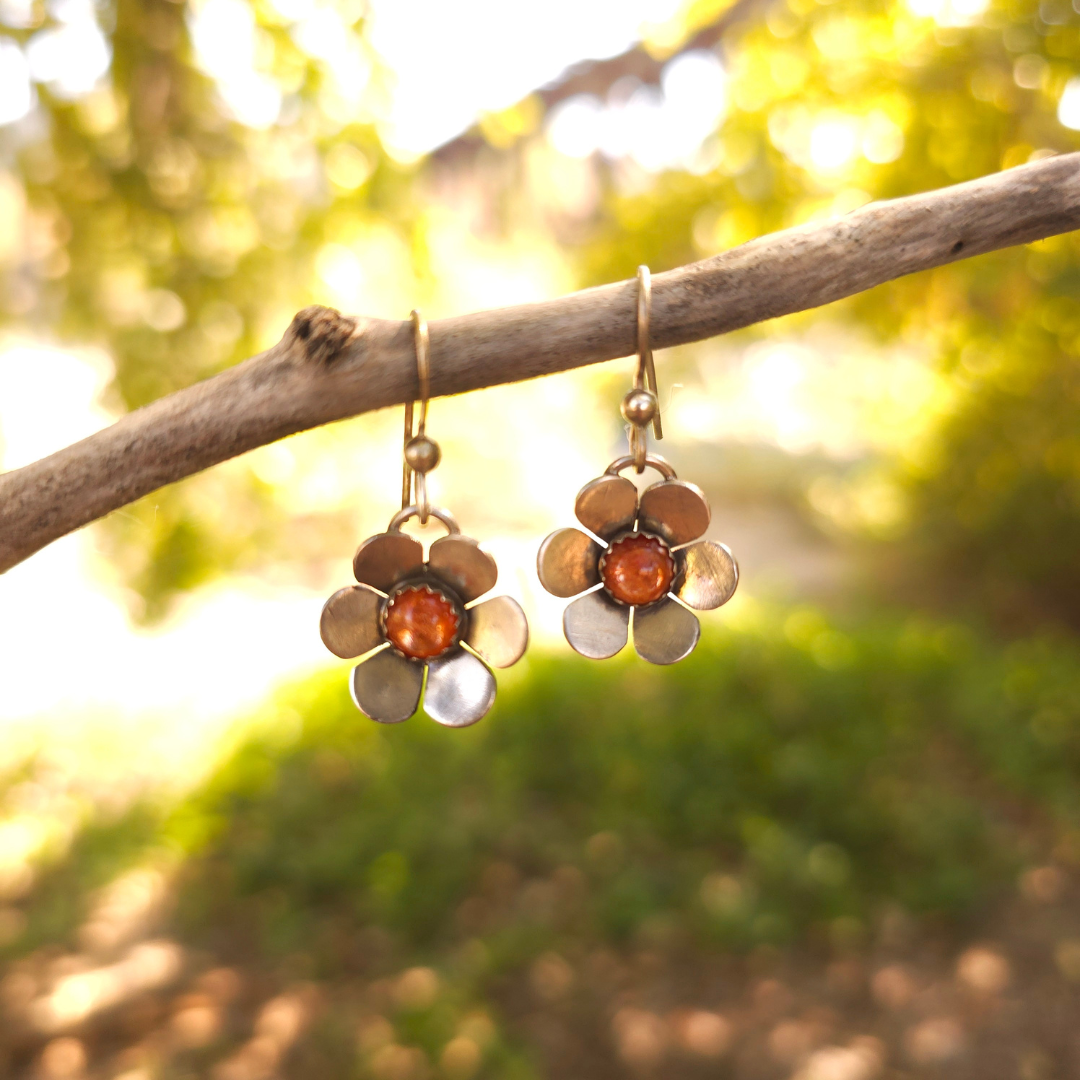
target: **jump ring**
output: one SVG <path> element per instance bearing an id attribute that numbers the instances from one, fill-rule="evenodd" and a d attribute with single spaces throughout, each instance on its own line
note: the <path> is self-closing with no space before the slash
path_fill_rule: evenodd
<path id="1" fill-rule="evenodd" d="M 386 532 L 399 532 L 402 525 L 414 517 L 421 517 L 421 507 L 414 504 L 401 509 L 391 520 Z M 428 509 L 429 517 L 436 518 L 446 527 L 449 535 L 460 534 L 460 528 L 454 516 L 447 510 L 431 505 Z"/>
<path id="2" fill-rule="evenodd" d="M 675 470 L 665 459 L 657 455 L 645 454 L 645 465 L 654 469 L 662 474 L 665 480 L 677 479 Z M 625 455 L 612 462 L 605 471 L 605 475 L 617 475 L 624 469 L 636 463 L 633 455 Z"/>

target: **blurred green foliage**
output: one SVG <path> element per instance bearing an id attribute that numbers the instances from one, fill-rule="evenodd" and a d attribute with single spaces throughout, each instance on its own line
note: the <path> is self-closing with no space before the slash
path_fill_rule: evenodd
<path id="1" fill-rule="evenodd" d="M 956 383 L 963 387 L 955 408 L 915 458 L 898 469 L 898 485 L 906 500 L 908 525 L 903 534 L 904 557 L 914 565 L 910 568 L 946 597 L 990 613 L 1000 627 L 1012 633 L 1049 621 L 1076 627 L 1080 618 L 1080 567 L 1075 556 L 1080 542 L 1080 450 L 1076 419 L 1080 403 L 1080 372 L 1075 343 L 1079 320 L 1075 301 L 1063 294 L 1034 304 L 1032 311 L 1002 332 L 974 335 L 951 355 Z"/>
<path id="2" fill-rule="evenodd" d="M 571 659 L 536 659 L 504 681 L 495 713 L 453 738 L 420 715 L 401 727 L 381 728 L 355 712 L 337 670 L 286 689 L 257 716 L 252 734 L 201 787 L 170 810 L 141 810 L 84 831 L 67 858 L 43 874 L 27 908 L 29 925 L 7 956 L 76 937 L 90 890 L 129 864 L 176 866 L 170 932 L 206 962 L 234 965 L 271 986 L 306 979 L 341 991 L 296 1065 L 343 1077 L 356 1067 L 356 1016 L 388 994 L 396 1041 L 433 1058 L 470 1016 L 493 1017 L 498 1034 L 488 1036 L 485 1076 L 530 1075 L 529 1057 L 503 1023 L 516 1008 L 511 986 L 553 954 L 579 964 L 587 957 L 630 955 L 644 949 L 683 960 L 798 946 L 826 956 L 861 950 L 897 919 L 948 934 L 982 919 L 1023 868 L 1053 854 L 1066 864 L 1080 859 L 1080 798 L 1074 781 L 1080 757 L 1080 666 L 1075 642 L 1034 639 L 1002 648 L 984 643 L 962 626 L 900 617 L 844 626 L 808 607 L 785 613 L 751 608 L 736 631 L 713 629 L 692 659 L 671 670 L 623 661 L 588 666 Z M 439 980 L 404 994 L 400 973 L 415 965 L 431 966 Z M 207 1067 L 225 1051 L 217 1042 L 191 1057 Z"/>
<path id="3" fill-rule="evenodd" d="M 268 72 L 289 94 L 281 122 L 265 130 L 249 129 L 231 118 L 210 78 L 195 66 L 186 7 L 164 0 L 136 3 L 119 0 L 96 12 L 113 50 L 109 76 L 99 87 L 73 100 L 39 85 L 43 124 L 0 130 L 0 148 L 25 186 L 31 242 L 9 269 L 4 294 L 10 315 L 86 342 L 105 343 L 117 362 L 116 386 L 125 407 L 137 407 L 266 347 L 312 294 L 312 259 L 326 240 L 375 219 L 409 229 L 406 175 L 383 155 L 371 124 L 330 118 L 317 96 L 326 76 L 317 60 L 301 52 L 268 5 L 257 10 L 272 60 Z M 58 27 L 60 21 L 41 4 L 31 4 L 31 26 L 8 31 L 18 40 Z M 360 163 L 352 170 L 333 166 L 345 148 Z M 350 14 L 344 5 L 339 11 L 347 31 Z"/>
<path id="4" fill-rule="evenodd" d="M 1080 799 L 1074 780 L 1080 749 L 1080 692 L 1074 645 L 1037 639 L 1002 650 L 986 647 L 959 625 L 890 620 L 844 628 L 808 607 L 783 616 L 760 613 L 734 632 L 714 629 L 693 658 L 676 669 L 658 670 L 628 661 L 593 667 L 562 659 L 536 659 L 504 689 L 493 717 L 452 741 L 421 715 L 402 728 L 382 729 L 355 712 L 337 671 L 285 692 L 259 721 L 256 735 L 168 818 L 162 837 L 185 854 L 183 922 L 216 949 L 251 947 L 270 957 L 308 951 L 323 976 L 341 972 L 340 937 L 376 923 L 418 956 L 489 928 L 492 948 L 512 959 L 550 945 L 559 932 L 548 916 L 488 920 L 482 884 L 492 863 L 511 863 L 518 885 L 576 866 L 590 895 L 577 929 L 616 944 L 663 922 L 690 929 L 704 941 L 742 948 L 824 931 L 845 918 L 867 929 L 888 905 L 948 917 L 969 914 L 1012 877 L 1033 841 L 1045 850 L 1080 826 Z"/>

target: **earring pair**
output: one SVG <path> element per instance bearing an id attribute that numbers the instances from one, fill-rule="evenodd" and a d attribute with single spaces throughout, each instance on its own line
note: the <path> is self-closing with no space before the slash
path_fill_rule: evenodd
<path id="1" fill-rule="evenodd" d="M 429 392 L 429 341 L 426 321 L 412 311 L 420 400 L 418 425 L 413 432 L 414 404 L 405 405 L 402 506 L 385 531 L 362 542 L 352 567 L 359 584 L 338 590 L 323 607 L 319 629 L 329 651 L 344 659 L 362 658 L 349 679 L 356 707 L 379 723 L 398 723 L 412 716 L 421 702 L 429 717 L 449 727 L 467 727 L 482 718 L 495 702 L 496 682 L 490 667 L 508 667 L 519 661 L 528 644 L 528 623 L 520 605 L 507 595 L 480 601 L 497 583 L 496 562 L 460 529 L 451 513 L 428 502 L 426 476 L 442 458 L 438 444 L 425 433 Z M 679 479 L 666 460 L 647 451 L 647 428 L 651 425 L 657 440 L 663 437 L 649 332 L 652 286 L 647 266 L 638 269 L 637 314 L 638 360 L 634 384 L 620 407 L 629 429 L 629 451 L 578 492 L 575 515 L 588 532 L 571 527 L 554 531 L 540 545 L 537 567 L 541 585 L 556 597 L 578 597 L 564 611 L 564 634 L 575 651 L 594 660 L 613 656 L 625 646 L 632 630 L 636 652 L 647 661 L 666 665 L 687 657 L 700 639 L 700 625 L 690 608 L 715 609 L 732 597 L 738 581 L 738 567 L 727 546 L 702 539 L 712 515 L 703 491 Z M 423 526 L 434 517 L 448 533 L 431 544 L 425 562 L 422 544 L 400 530 L 413 517 Z M 663 478 L 641 492 L 620 473 L 632 466 L 638 475 L 650 466 Z"/>

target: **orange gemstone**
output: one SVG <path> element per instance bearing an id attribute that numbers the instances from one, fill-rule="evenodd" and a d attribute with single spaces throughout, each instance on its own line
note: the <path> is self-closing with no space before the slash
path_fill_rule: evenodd
<path id="1" fill-rule="evenodd" d="M 462 619 L 455 605 L 442 593 L 427 586 L 410 586 L 395 594 L 388 603 L 385 623 L 387 639 L 404 655 L 418 659 L 427 659 L 439 656 L 452 645 Z"/>
<path id="2" fill-rule="evenodd" d="M 659 539 L 641 534 L 633 534 L 613 543 L 601 559 L 600 570 L 604 586 L 615 599 L 632 606 L 648 604 L 660 599 L 669 589 L 675 573 L 675 563 L 666 545 Z"/>

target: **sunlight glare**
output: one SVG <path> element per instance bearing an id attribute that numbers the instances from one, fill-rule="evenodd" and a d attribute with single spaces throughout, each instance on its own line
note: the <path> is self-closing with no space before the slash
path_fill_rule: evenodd
<path id="1" fill-rule="evenodd" d="M 723 68 L 717 55 L 712 50 L 691 50 L 675 57 L 665 67 L 661 77 L 666 135 L 666 145 L 661 159 L 665 167 L 688 162 L 699 149 L 706 137 L 715 132 L 726 110 L 726 80 Z"/>
<path id="2" fill-rule="evenodd" d="M 34 81 L 48 84 L 53 93 L 62 98 L 73 99 L 91 90 L 107 72 L 111 61 L 111 48 L 97 22 L 93 4 L 86 0 L 65 0 L 52 6 L 52 12 L 60 25 L 41 30 L 32 36 L 26 47 L 26 58 Z"/>
<path id="3" fill-rule="evenodd" d="M 12 123 L 19 120 L 29 112 L 33 103 L 29 65 L 23 51 L 15 41 L 7 37 L 0 37 L 0 125 Z"/>
<path id="4" fill-rule="evenodd" d="M 853 158 L 858 148 L 857 128 L 852 119 L 836 117 L 820 121 L 812 129 L 810 137 L 810 158 L 815 166 L 823 170 L 835 170 L 843 167 Z"/>
<path id="5" fill-rule="evenodd" d="M 168 940 L 138 943 L 120 960 L 113 964 L 75 973 L 60 979 L 50 993 L 33 1002 L 28 1010 L 31 1021 L 38 1030 L 51 1033 L 63 1030 L 84 1020 L 96 1013 L 114 1006 L 139 994 L 168 984 L 179 974 L 184 956 L 180 946 Z"/>
<path id="6" fill-rule="evenodd" d="M 588 93 L 570 97 L 552 109 L 547 122 L 547 136 L 552 146 L 558 152 L 572 158 L 587 158 L 599 147 L 603 107 L 599 98 Z"/>
<path id="7" fill-rule="evenodd" d="M 371 64 L 363 49 L 362 43 L 345 24 L 339 12 L 332 6 L 312 6 L 290 31 L 295 41 L 305 52 L 324 61 L 331 75 L 334 90 L 354 112 L 360 106 L 371 77 Z"/>
<path id="8" fill-rule="evenodd" d="M 255 69 L 256 49 L 256 28 L 253 10 L 245 0 L 205 0 L 189 18 L 192 41 L 200 68 L 216 80 L 222 99 L 240 122 L 254 128 L 265 128 L 276 122 L 281 106 L 281 92 L 273 80 Z"/>
<path id="9" fill-rule="evenodd" d="M 0 467 L 6 470 L 21 467 L 107 426 L 116 417 L 99 404 L 98 399 L 115 374 L 112 363 L 105 353 L 97 350 L 85 350 L 78 353 L 8 340 L 0 350 Z M 48 400 L 49 408 L 34 407 L 34 403 Z"/>
<path id="10" fill-rule="evenodd" d="M 10 29 L 31 29 L 40 24 L 40 11 L 34 0 L 0 0 L 0 22 Z"/>
<path id="11" fill-rule="evenodd" d="M 371 43 L 398 79 L 382 134 L 389 147 L 408 157 L 431 150 L 471 125 L 478 114 L 506 109 L 584 58 L 603 59 L 623 51 L 634 43 L 643 24 L 669 18 L 672 0 L 604 0 L 582 5 L 579 0 L 552 0 L 543 7 L 506 3 L 501 0 L 470 0 L 456 4 L 427 0 L 404 4 L 390 0 L 372 0 Z M 528 42 L 528 48 L 507 48 L 506 42 Z"/>
<path id="12" fill-rule="evenodd" d="M 861 143 L 862 153 L 867 160 L 875 164 L 888 164 L 898 159 L 903 151 L 905 141 L 902 129 L 882 111 L 876 109 L 866 117 Z"/>
<path id="13" fill-rule="evenodd" d="M 554 107 L 548 120 L 547 137 L 554 150 L 573 158 L 585 158 L 598 150 L 612 162 L 629 157 L 649 173 L 677 166 L 691 167 L 706 137 L 715 132 L 726 108 L 726 85 L 723 69 L 715 54 L 707 50 L 692 50 L 673 59 L 663 70 L 660 88 L 639 84 L 622 100 L 613 92 L 606 104 L 594 95 L 577 95 Z"/>
<path id="14" fill-rule="evenodd" d="M 916 16 L 933 18 L 940 26 L 958 26 L 969 25 L 986 10 L 989 0 L 908 0 L 908 7 Z"/>
<path id="15" fill-rule="evenodd" d="M 1080 78 L 1075 77 L 1068 80 L 1065 86 L 1059 102 L 1057 114 L 1059 122 L 1064 126 L 1073 130 L 1080 130 Z"/>

